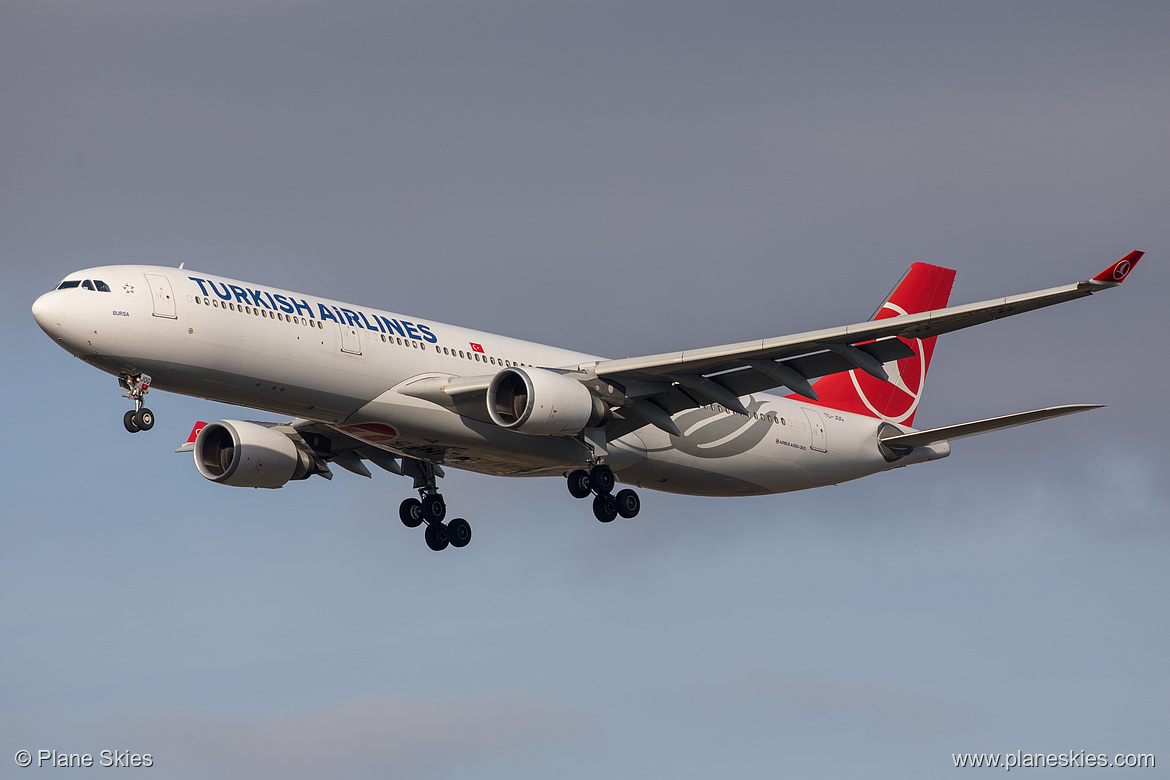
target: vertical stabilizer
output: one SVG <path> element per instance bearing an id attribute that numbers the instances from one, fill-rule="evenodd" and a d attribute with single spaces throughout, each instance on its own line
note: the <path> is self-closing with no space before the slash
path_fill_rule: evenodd
<path id="1" fill-rule="evenodd" d="M 920 400 L 935 344 L 936 336 L 925 339 L 901 339 L 915 352 L 915 356 L 884 364 L 891 381 L 884 382 L 858 369 L 823 377 L 813 385 L 818 397 L 817 405 L 875 417 L 894 423 L 911 425 Z M 949 299 L 956 271 L 923 263 L 914 263 L 870 320 L 876 320 L 945 308 Z"/>

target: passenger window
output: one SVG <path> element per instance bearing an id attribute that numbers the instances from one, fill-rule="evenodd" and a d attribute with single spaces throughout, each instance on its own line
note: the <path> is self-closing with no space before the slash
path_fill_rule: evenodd
<path id="1" fill-rule="evenodd" d="M 92 291 L 95 290 L 90 280 L 84 280 L 81 285 L 84 289 Z"/>
<path id="2" fill-rule="evenodd" d="M 97 290 L 103 292 L 111 292 L 111 290 L 105 282 L 97 280 L 94 280 L 94 284 Z"/>
<path id="3" fill-rule="evenodd" d="M 80 286 L 81 282 L 80 280 L 72 280 L 68 281 L 64 281 L 58 286 L 57 290 L 76 288 Z"/>

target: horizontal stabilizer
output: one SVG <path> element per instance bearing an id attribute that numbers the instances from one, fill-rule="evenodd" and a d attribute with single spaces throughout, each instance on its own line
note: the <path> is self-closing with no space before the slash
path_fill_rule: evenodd
<path id="1" fill-rule="evenodd" d="M 909 447 L 925 445 L 941 441 L 969 436 L 1012 427 L 1047 419 L 1101 408 L 1104 404 L 1077 404 L 1058 406 L 1018 413 L 965 423 L 881 438 L 881 444 L 896 447 Z"/>

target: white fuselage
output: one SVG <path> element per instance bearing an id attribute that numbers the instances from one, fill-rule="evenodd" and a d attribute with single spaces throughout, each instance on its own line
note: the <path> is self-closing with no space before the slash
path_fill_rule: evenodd
<path id="1" fill-rule="evenodd" d="M 465 328 L 182 269 L 147 266 L 108 266 L 75 272 L 66 279 L 102 281 L 110 292 L 76 287 L 48 292 L 33 306 L 38 322 L 62 347 L 87 362 L 114 375 L 149 374 L 154 388 L 321 422 L 387 451 L 449 466 L 500 475 L 558 475 L 587 464 L 592 453 L 581 437 L 533 435 L 511 431 L 398 392 L 404 384 L 426 377 L 486 376 L 512 365 L 578 370 L 596 364 L 598 357 Z M 621 481 L 650 489 L 701 495 L 745 495 L 775 493 L 841 482 L 906 464 L 946 456 L 945 443 L 889 463 L 877 445 L 881 420 L 808 404 L 798 398 L 762 393 L 742 398 L 750 417 L 711 405 L 678 413 L 673 418 L 682 435 L 675 437 L 649 425 L 610 443 L 607 459 Z"/>

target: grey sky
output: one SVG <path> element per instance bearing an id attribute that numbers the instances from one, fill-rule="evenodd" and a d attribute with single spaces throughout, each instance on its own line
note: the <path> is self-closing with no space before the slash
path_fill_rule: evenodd
<path id="1" fill-rule="evenodd" d="M 935 777 L 952 770 L 954 751 L 1153 752 L 1167 764 L 1167 547 L 1165 307 L 1170 186 L 1170 11 L 1163 3 L 787 4 L 749 3 L 85 3 L 36 0 L 0 7 L 0 246 L 6 446 L 0 456 L 6 496 L 0 530 L 0 762 L 22 749 L 151 751 L 160 778 L 336 777 L 501 778 L 776 775 Z M 692 499 L 646 492 L 638 520 L 603 526 L 555 480 L 497 480 L 451 471 L 443 490 L 477 533 L 468 549 L 435 556 L 395 516 L 409 484 L 388 474 L 309 481 L 276 491 L 231 490 L 201 480 L 187 457 L 171 454 L 197 419 L 261 415 L 161 393 L 149 397 L 160 422 L 149 435 L 126 436 L 117 383 L 53 347 L 28 314 L 32 300 L 74 268 L 122 261 L 178 265 L 618 357 L 756 338 L 864 319 L 913 260 L 959 269 L 952 301 L 966 302 L 1084 279 L 1133 248 L 1150 253 L 1120 291 L 941 338 L 917 422 L 928 427 L 1058 403 L 1104 402 L 1108 409 L 955 443 L 951 458 L 825 490 L 745 500 Z"/>

